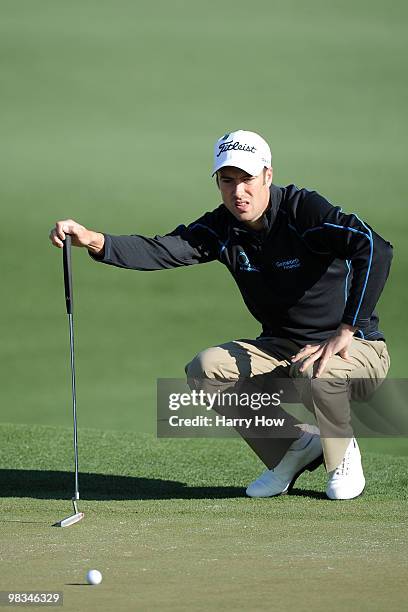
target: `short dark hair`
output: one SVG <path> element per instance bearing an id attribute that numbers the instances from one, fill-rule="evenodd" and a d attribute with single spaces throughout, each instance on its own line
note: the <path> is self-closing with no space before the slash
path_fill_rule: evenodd
<path id="1" fill-rule="evenodd" d="M 266 182 L 266 172 L 267 168 L 265 166 L 263 169 L 263 184 L 267 183 Z M 219 188 L 219 172 L 218 170 L 215 174 L 216 183 L 218 188 Z"/>

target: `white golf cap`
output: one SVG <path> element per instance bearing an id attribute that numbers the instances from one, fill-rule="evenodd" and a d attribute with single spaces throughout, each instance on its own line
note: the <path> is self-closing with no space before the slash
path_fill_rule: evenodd
<path id="1" fill-rule="evenodd" d="M 271 167 L 272 161 L 271 151 L 268 144 L 261 136 L 254 132 L 241 130 L 237 130 L 226 134 L 216 142 L 214 150 L 214 160 L 212 176 L 222 167 L 229 166 L 240 168 L 249 174 L 255 176 L 259 175 L 264 167 Z"/>

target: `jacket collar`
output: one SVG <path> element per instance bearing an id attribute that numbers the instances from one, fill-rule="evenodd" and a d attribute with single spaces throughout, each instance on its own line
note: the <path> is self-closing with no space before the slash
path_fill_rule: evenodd
<path id="1" fill-rule="evenodd" d="M 273 184 L 272 184 L 270 188 L 270 198 L 268 207 L 265 213 L 263 218 L 265 223 L 265 229 L 268 234 L 272 227 L 277 215 L 279 207 L 281 203 L 282 197 L 282 192 L 281 188 Z"/>

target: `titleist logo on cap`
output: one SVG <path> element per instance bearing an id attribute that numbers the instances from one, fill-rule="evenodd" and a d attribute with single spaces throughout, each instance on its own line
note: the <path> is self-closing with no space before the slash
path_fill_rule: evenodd
<path id="1" fill-rule="evenodd" d="M 253 146 L 250 146 L 246 144 L 242 144 L 238 141 L 233 142 L 232 140 L 219 144 L 219 151 L 216 157 L 218 157 L 223 153 L 232 150 L 238 150 L 251 153 L 255 153 L 257 147 Z"/>

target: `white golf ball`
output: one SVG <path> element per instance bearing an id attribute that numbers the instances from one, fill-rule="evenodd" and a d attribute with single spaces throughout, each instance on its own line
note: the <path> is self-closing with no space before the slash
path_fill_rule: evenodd
<path id="1" fill-rule="evenodd" d="M 101 583 L 102 579 L 102 575 L 100 571 L 95 569 L 94 569 L 87 571 L 86 579 L 88 584 L 93 585 L 97 585 Z"/>

